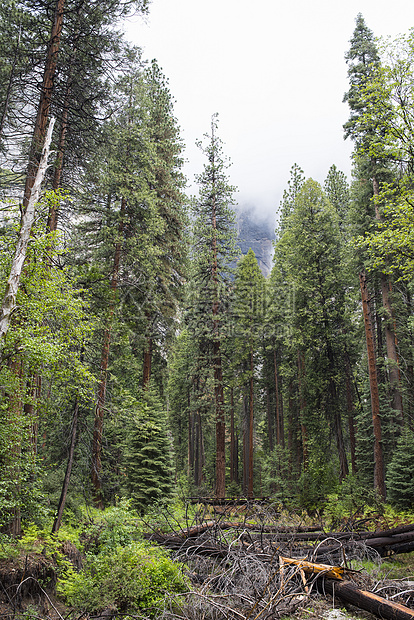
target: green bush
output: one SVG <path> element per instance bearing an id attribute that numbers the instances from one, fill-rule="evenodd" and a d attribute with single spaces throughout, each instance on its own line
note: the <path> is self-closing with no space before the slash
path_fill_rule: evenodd
<path id="1" fill-rule="evenodd" d="M 182 592 L 187 589 L 187 582 L 181 571 L 181 565 L 173 562 L 162 549 L 152 547 L 143 542 L 134 542 L 125 547 L 119 547 L 110 553 L 88 556 L 83 571 L 78 573 L 70 569 L 58 583 L 57 590 L 66 599 L 67 603 L 80 612 L 95 613 L 108 608 L 123 613 L 134 613 L 145 609 L 147 614 L 154 615 L 162 602 L 165 594 Z"/>
<path id="2" fill-rule="evenodd" d="M 88 541 L 85 550 L 95 553 L 110 553 L 116 551 L 119 546 L 124 547 L 138 540 L 142 537 L 142 523 L 138 518 L 138 514 L 131 509 L 131 500 L 124 499 L 120 499 L 117 504 L 102 511 L 97 510 L 93 511 L 93 522 L 87 526 L 84 535 L 84 539 Z"/>
<path id="3" fill-rule="evenodd" d="M 345 521 L 349 522 L 355 527 L 359 519 L 363 519 L 363 517 L 368 517 L 369 513 L 373 511 L 377 514 L 381 514 L 384 510 L 384 506 L 376 490 L 372 489 L 367 489 L 359 480 L 356 476 L 350 474 L 338 487 L 335 493 L 328 494 L 324 507 L 323 515 L 328 521 L 331 528 L 336 528 Z"/>

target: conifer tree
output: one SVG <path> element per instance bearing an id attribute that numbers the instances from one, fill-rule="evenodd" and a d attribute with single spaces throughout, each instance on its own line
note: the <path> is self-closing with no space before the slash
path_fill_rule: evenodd
<path id="1" fill-rule="evenodd" d="M 379 205 L 380 183 L 391 175 L 387 165 L 388 156 L 386 138 L 387 124 L 392 113 L 390 102 L 384 102 L 383 90 L 380 86 L 381 82 L 380 61 L 373 34 L 367 27 L 361 13 L 356 18 L 356 26 L 351 42 L 350 49 L 346 55 L 350 88 L 343 98 L 348 102 L 351 112 L 349 120 L 344 126 L 345 137 L 351 137 L 356 146 L 356 162 L 363 166 L 372 183 L 372 201 L 376 222 L 382 221 Z M 370 295 L 367 289 L 366 265 L 359 265 L 362 300 L 364 312 L 370 374 L 371 398 L 375 440 L 375 484 L 384 498 L 385 496 L 384 467 L 381 442 L 382 433 L 376 372 L 374 341 L 371 337 L 372 326 L 370 324 L 369 309 L 366 302 Z M 379 273 L 383 307 L 385 339 L 387 351 L 389 381 L 392 408 L 402 413 L 402 403 L 393 312 L 390 301 L 390 284 L 384 273 Z M 367 204 L 364 209 L 367 213 L 371 205 Z"/>
<path id="2" fill-rule="evenodd" d="M 412 429 L 406 428 L 401 435 L 388 468 L 386 481 L 389 500 L 399 506 L 410 510 L 414 505 L 414 435 Z"/>
<path id="3" fill-rule="evenodd" d="M 200 350 L 204 352 L 214 376 L 214 392 L 216 439 L 216 497 L 225 497 L 225 416 L 222 359 L 222 345 L 225 334 L 226 320 L 225 316 L 226 300 L 230 279 L 230 266 L 236 255 L 235 243 L 236 233 L 234 212 L 232 208 L 235 188 L 229 185 L 226 175 L 226 163 L 223 156 L 221 142 L 217 135 L 217 115 L 213 115 L 211 126 L 211 133 L 207 147 L 200 146 L 208 160 L 203 172 L 196 178 L 200 193 L 194 203 L 193 253 L 195 262 L 193 279 L 192 316 L 192 323 Z"/>
<path id="4" fill-rule="evenodd" d="M 132 414 L 128 430 L 127 445 L 125 456 L 125 467 L 127 479 L 127 487 L 135 508 L 142 512 L 155 502 L 167 500 L 172 491 L 172 480 L 171 451 L 166 430 L 167 417 L 162 408 L 161 404 L 150 390 L 146 390 L 136 409 Z"/>
<path id="5" fill-rule="evenodd" d="M 294 211 L 288 219 L 284 235 L 278 243 L 276 251 L 286 274 L 286 278 L 295 291 L 295 302 L 291 312 L 292 330 L 290 345 L 295 350 L 298 367 L 299 404 L 304 468 L 312 467 L 327 448 L 331 439 L 321 420 L 326 420 L 331 427 L 332 434 L 336 441 L 339 469 L 338 476 L 341 481 L 348 473 L 348 465 L 341 412 L 343 407 L 341 401 L 342 387 L 340 380 L 343 355 L 344 323 L 344 289 L 341 275 L 338 216 L 317 182 L 310 179 L 305 182 L 294 203 Z"/>
<path id="6" fill-rule="evenodd" d="M 232 309 L 234 336 L 234 353 L 233 364 L 235 372 L 239 374 L 239 381 L 246 392 L 243 396 L 247 406 L 243 407 L 244 418 L 243 422 L 244 490 L 248 498 L 253 498 L 253 484 L 254 464 L 253 460 L 254 448 L 253 436 L 254 432 L 254 389 L 257 359 L 264 315 L 264 277 L 261 272 L 254 251 L 250 248 L 247 254 L 238 261 L 235 271 L 234 290 L 232 301 Z"/>

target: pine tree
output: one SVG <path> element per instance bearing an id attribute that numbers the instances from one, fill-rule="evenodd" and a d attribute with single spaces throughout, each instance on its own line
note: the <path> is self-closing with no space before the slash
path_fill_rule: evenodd
<path id="1" fill-rule="evenodd" d="M 339 170 L 335 165 L 332 165 L 324 182 L 324 190 L 331 203 L 335 208 L 339 217 L 339 223 L 341 230 L 344 230 L 350 202 L 349 186 L 345 174 Z"/>
<path id="2" fill-rule="evenodd" d="M 216 497 L 225 497 L 225 416 L 222 359 L 222 344 L 225 333 L 225 307 L 230 277 L 230 266 L 236 255 L 235 242 L 236 235 L 235 224 L 235 215 L 232 209 L 235 188 L 229 185 L 225 173 L 226 165 L 222 152 L 221 142 L 217 135 L 217 114 L 212 119 L 208 146 L 201 148 L 208 160 L 203 172 L 197 178 L 200 193 L 194 203 L 193 253 L 195 262 L 193 281 L 194 295 L 192 299 L 192 323 L 200 349 L 206 353 L 208 367 L 212 368 L 214 376 L 214 390 L 216 441 Z"/>
<path id="3" fill-rule="evenodd" d="M 133 412 L 128 431 L 127 447 L 125 453 L 125 467 L 128 491 L 136 509 L 143 512 L 154 502 L 167 500 L 172 492 L 172 481 L 171 450 L 166 432 L 167 420 L 166 415 L 156 397 L 150 390 L 146 390 L 138 406 L 138 410 Z"/>
<path id="4" fill-rule="evenodd" d="M 368 29 L 361 14 L 356 18 L 356 26 L 351 42 L 350 50 L 346 55 L 350 88 L 344 99 L 349 105 L 351 112 L 349 121 L 344 125 L 345 137 L 351 137 L 356 146 L 356 162 L 363 165 L 372 182 L 372 201 L 374 208 L 376 221 L 380 222 L 382 218 L 379 207 L 380 183 L 390 177 L 386 136 L 389 119 L 392 112 L 391 104 L 384 99 L 379 55 L 372 32 Z M 369 365 L 370 373 L 371 397 L 375 439 L 375 485 L 385 498 L 384 466 L 381 443 L 381 417 L 379 409 L 379 398 L 376 374 L 375 350 L 372 349 L 374 342 L 371 336 L 372 327 L 369 318 L 369 309 L 366 301 L 370 296 L 367 289 L 366 264 L 360 265 L 360 279 L 362 300 L 364 313 Z M 385 339 L 387 351 L 389 380 L 392 408 L 399 411 L 402 417 L 402 401 L 399 376 L 397 351 L 393 312 L 390 301 L 390 284 L 384 273 L 379 273 L 383 307 Z"/>
<path id="5" fill-rule="evenodd" d="M 290 344 L 296 352 L 298 371 L 299 403 L 304 467 L 312 466 L 317 453 L 320 459 L 331 441 L 322 420 L 326 420 L 331 427 L 332 434 L 336 441 L 339 466 L 338 476 L 341 481 L 348 473 L 348 464 L 343 431 L 341 394 L 342 388 L 340 381 L 343 356 L 343 339 L 346 331 L 344 321 L 344 290 L 340 260 L 340 248 L 338 218 L 333 207 L 317 183 L 309 179 L 304 184 L 296 199 L 293 212 L 287 222 L 286 231 L 277 245 L 276 251 L 281 260 L 288 281 L 295 290 L 295 303 L 291 313 L 292 329 Z"/>
<path id="6" fill-rule="evenodd" d="M 407 428 L 401 435 L 388 468 L 386 480 L 389 500 L 399 507 L 409 509 L 414 506 L 414 434 L 412 430 Z"/>

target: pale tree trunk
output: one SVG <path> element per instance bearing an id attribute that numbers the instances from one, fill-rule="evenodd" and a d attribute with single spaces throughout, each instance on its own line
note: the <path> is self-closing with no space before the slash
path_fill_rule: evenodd
<path id="1" fill-rule="evenodd" d="M 16 502 L 11 510 L 12 516 L 10 522 L 7 526 L 7 532 L 13 537 L 18 539 L 21 535 L 21 514 L 19 501 L 19 497 L 21 489 L 21 469 L 19 463 L 22 451 L 21 432 L 21 428 L 19 428 L 21 422 L 22 406 L 22 395 L 20 386 L 22 385 L 23 366 L 21 356 L 17 356 L 11 363 L 10 368 L 13 375 L 18 378 L 19 387 L 9 396 L 9 403 L 8 407 L 9 411 L 9 425 L 15 426 L 12 440 L 8 457 L 11 461 L 15 460 L 15 466 L 11 468 L 11 475 L 14 481 L 15 489 L 15 495 L 7 499 L 12 500 Z"/>
<path id="2" fill-rule="evenodd" d="M 2 346 L 10 324 L 11 315 L 16 305 L 16 298 L 19 287 L 23 267 L 26 257 L 28 245 L 35 215 L 35 206 L 39 199 L 42 183 L 46 172 L 52 134 L 55 120 L 51 118 L 44 145 L 40 162 L 27 204 L 26 209 L 23 215 L 18 241 L 9 276 L 1 309 L 0 328 L 0 347 Z"/>
<path id="3" fill-rule="evenodd" d="M 366 282 L 365 272 L 363 271 L 359 274 L 364 320 L 368 361 L 369 380 L 370 386 L 372 415 L 374 435 L 374 486 L 379 492 L 384 500 L 386 495 L 385 484 L 385 475 L 382 448 L 382 436 L 380 414 L 379 393 L 378 389 L 377 370 L 371 317 L 370 313 L 368 292 Z"/>

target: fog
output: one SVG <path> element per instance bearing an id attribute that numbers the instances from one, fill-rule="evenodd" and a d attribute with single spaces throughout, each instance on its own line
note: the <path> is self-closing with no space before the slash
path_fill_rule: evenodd
<path id="1" fill-rule="evenodd" d="M 344 141 L 342 127 L 348 117 L 348 108 L 341 100 L 348 87 L 347 68 L 344 58 L 353 32 L 357 13 L 362 13 L 368 26 L 377 37 L 405 33 L 414 23 L 414 3 L 410 0 L 396 0 L 391 4 L 383 0 L 349 0 L 345 3 L 328 0 L 258 0 L 254 3 L 242 0 L 152 0 L 148 19 L 132 18 L 126 25 L 127 38 L 143 49 L 145 59 L 156 58 L 168 79 L 175 106 L 175 112 L 186 147 L 185 173 L 189 180 L 188 193 L 195 193 L 194 175 L 202 170 L 205 159 L 194 143 L 209 131 L 212 113 L 219 113 L 219 134 L 224 143 L 224 151 L 233 163 L 229 170 L 230 182 L 239 188 L 235 198 L 241 205 L 254 205 L 259 216 L 273 218 L 287 183 L 291 166 L 296 162 L 306 174 L 322 184 L 332 163 L 350 177 L 352 143 Z"/>

